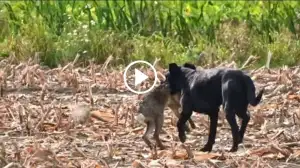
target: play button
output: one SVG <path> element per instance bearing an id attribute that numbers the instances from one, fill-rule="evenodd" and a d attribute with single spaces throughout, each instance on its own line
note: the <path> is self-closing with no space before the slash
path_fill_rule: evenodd
<path id="1" fill-rule="evenodd" d="M 135 70 L 135 86 L 139 85 L 140 84 L 147 79 L 148 79 L 148 76 L 146 75 L 140 71 L 136 69 Z"/>
<path id="2" fill-rule="evenodd" d="M 124 83 L 127 88 L 128 89 L 132 92 L 138 94 L 142 94 L 146 93 L 150 91 L 154 88 L 157 81 L 157 73 L 154 67 L 149 63 L 145 61 L 139 60 L 137 61 L 131 62 L 125 69 L 123 76 Z M 142 67 L 146 64 L 147 68 L 146 69 Z M 154 74 L 150 77 L 147 75 L 149 75 L 149 73 Z M 141 90 L 139 89 L 144 88 Z M 146 71 L 144 72 L 141 71 Z"/>

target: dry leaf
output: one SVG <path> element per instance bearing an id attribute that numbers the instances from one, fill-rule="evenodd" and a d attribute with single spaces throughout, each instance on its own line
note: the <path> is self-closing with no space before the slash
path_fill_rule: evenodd
<path id="1" fill-rule="evenodd" d="M 188 154 L 185 152 L 180 151 L 176 151 L 175 155 L 171 158 L 176 159 L 184 160 L 188 159 Z"/>
<path id="2" fill-rule="evenodd" d="M 271 152 L 272 151 L 268 148 L 264 148 L 266 147 L 254 150 L 252 150 L 248 153 L 251 155 L 253 155 L 262 156 Z"/>
<path id="3" fill-rule="evenodd" d="M 194 160 L 199 161 L 210 159 L 214 159 L 221 156 L 221 154 L 213 153 L 206 153 L 198 152 L 194 152 Z"/>
<path id="4" fill-rule="evenodd" d="M 153 167 L 161 168 L 159 167 L 163 166 L 159 163 L 159 160 L 151 160 L 149 164 L 147 165 L 152 168 Z"/>
<path id="5" fill-rule="evenodd" d="M 115 118 L 116 117 L 112 114 L 108 112 L 98 111 L 92 111 L 91 113 L 92 117 L 93 117 L 105 122 L 114 122 Z"/>
<path id="6" fill-rule="evenodd" d="M 290 100 L 295 100 L 299 102 L 300 102 L 300 95 L 289 95 L 286 97 Z"/>
<path id="7" fill-rule="evenodd" d="M 180 164 L 180 162 L 173 159 L 167 159 L 165 163 L 166 166 L 169 167 L 178 167 Z"/>
<path id="8" fill-rule="evenodd" d="M 145 164 L 140 161 L 141 160 L 136 160 L 132 163 L 132 167 L 135 168 L 146 168 Z"/>
<path id="9" fill-rule="evenodd" d="M 97 164 L 96 163 L 95 168 L 103 168 L 101 165 Z"/>

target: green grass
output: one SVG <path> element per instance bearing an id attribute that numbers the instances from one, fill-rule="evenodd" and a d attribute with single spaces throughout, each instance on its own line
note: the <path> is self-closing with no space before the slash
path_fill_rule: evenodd
<path id="1" fill-rule="evenodd" d="M 204 64 L 211 60 L 228 61 L 235 60 L 240 66 L 251 54 L 260 57 L 254 66 L 260 66 L 264 64 L 269 50 L 274 54 L 270 66 L 295 65 L 300 61 L 299 32 L 299 19 L 300 2 L 294 1 L 230 1 L 226 2 L 216 1 L 148 1 L 144 0 L 132 1 L 118 1 L 114 0 L 98 1 L 77 1 L 73 0 L 55 1 L 38 1 L 28 0 L 26 1 L 14 1 L 0 2 L 0 57 L 6 57 L 13 51 L 19 60 L 26 60 L 37 52 L 41 52 L 41 63 L 53 67 L 73 60 L 78 53 L 81 55 L 80 62 L 87 65 L 89 59 L 93 58 L 98 63 L 103 63 L 110 54 L 115 58 L 114 64 L 127 64 L 133 60 L 142 59 L 152 62 L 157 58 L 161 58 L 161 64 L 166 65 L 170 62 L 182 63 L 187 61 L 196 62 L 200 53 L 204 51 L 214 54 L 216 58 L 211 57 L 210 53 L 202 63 Z"/>

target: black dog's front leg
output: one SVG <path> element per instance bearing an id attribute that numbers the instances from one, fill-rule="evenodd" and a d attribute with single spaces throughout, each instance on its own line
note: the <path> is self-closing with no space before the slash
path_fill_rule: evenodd
<path id="1" fill-rule="evenodd" d="M 189 103 L 185 102 L 186 103 L 182 103 L 182 111 L 180 115 L 179 119 L 177 123 L 177 127 L 179 135 L 179 138 L 182 143 L 184 143 L 186 139 L 185 131 L 186 129 L 185 130 L 186 123 L 190 118 L 193 112 L 191 107 L 192 107 Z"/>
<path id="2" fill-rule="evenodd" d="M 210 152 L 212 149 L 213 145 L 215 142 L 216 133 L 217 129 L 218 113 L 218 111 L 213 111 L 210 115 L 209 113 L 210 121 L 210 127 L 208 140 L 206 144 L 201 150 L 201 151 L 206 152 Z"/>

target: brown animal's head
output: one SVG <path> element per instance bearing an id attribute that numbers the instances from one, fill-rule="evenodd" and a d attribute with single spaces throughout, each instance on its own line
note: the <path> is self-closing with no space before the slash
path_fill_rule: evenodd
<path id="1" fill-rule="evenodd" d="M 170 88 L 168 82 L 164 81 L 160 84 L 160 85 L 155 88 L 154 91 L 158 92 L 162 95 L 169 95 L 170 93 Z"/>

